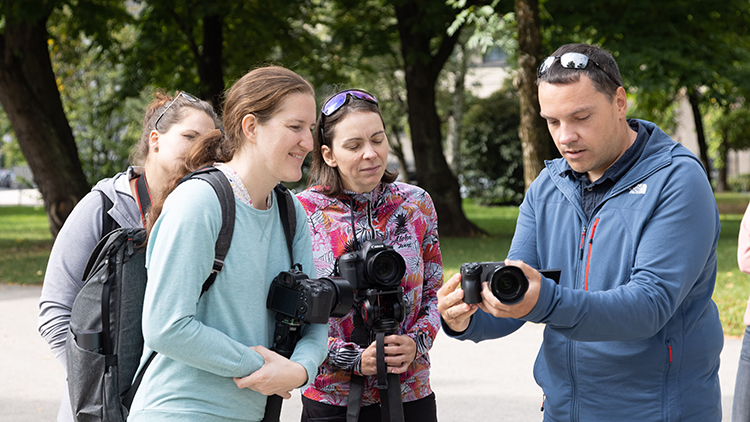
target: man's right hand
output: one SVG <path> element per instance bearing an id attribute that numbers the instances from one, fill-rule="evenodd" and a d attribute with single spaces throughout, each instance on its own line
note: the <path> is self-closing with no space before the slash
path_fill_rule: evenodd
<path id="1" fill-rule="evenodd" d="M 458 272 L 446 282 L 443 285 L 437 292 L 438 302 L 438 309 L 445 324 L 452 330 L 459 333 L 465 331 L 468 327 L 471 320 L 471 316 L 480 307 L 476 304 L 470 305 L 463 302 L 464 291 L 457 288 L 461 280 L 461 276 Z"/>

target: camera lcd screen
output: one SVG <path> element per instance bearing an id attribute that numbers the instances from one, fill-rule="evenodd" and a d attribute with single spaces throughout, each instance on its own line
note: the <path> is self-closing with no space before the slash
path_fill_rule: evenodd
<path id="1" fill-rule="evenodd" d="M 272 286 L 271 292 L 269 293 L 270 297 L 269 309 L 293 317 L 297 317 L 297 303 L 299 298 L 299 294 L 296 290 L 285 287 L 275 283 Z"/>

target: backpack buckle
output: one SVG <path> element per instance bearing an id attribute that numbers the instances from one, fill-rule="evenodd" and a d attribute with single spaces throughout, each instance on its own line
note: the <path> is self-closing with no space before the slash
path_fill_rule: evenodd
<path id="1" fill-rule="evenodd" d="M 221 272 L 223 268 L 224 264 L 224 261 L 217 258 L 215 258 L 214 261 L 213 267 L 211 273 L 213 274 L 217 274 Z"/>

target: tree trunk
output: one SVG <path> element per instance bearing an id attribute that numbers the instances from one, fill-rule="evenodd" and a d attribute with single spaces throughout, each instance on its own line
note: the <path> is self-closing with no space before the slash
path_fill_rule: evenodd
<path id="1" fill-rule="evenodd" d="M 221 115 L 221 107 L 223 103 L 224 85 L 222 61 L 223 49 L 223 16 L 213 15 L 203 17 L 203 47 L 202 52 L 196 59 L 201 88 L 200 96 L 213 104 L 214 108 L 218 115 Z"/>
<path id="2" fill-rule="evenodd" d="M 456 57 L 458 68 L 454 74 L 454 89 L 452 97 L 451 112 L 449 118 L 447 139 L 448 153 L 448 161 L 451 169 L 456 177 L 461 173 L 460 148 L 460 140 L 462 125 L 463 114 L 465 103 L 465 79 L 466 79 L 468 56 L 463 45 L 459 43 L 456 45 L 457 53 Z"/>
<path id="3" fill-rule="evenodd" d="M 456 43 L 460 31 L 452 36 L 446 35 L 444 27 L 441 34 L 432 30 L 440 27 L 420 23 L 429 12 L 426 5 L 420 2 L 398 2 L 395 6 L 402 56 L 404 60 L 407 95 L 408 115 L 418 183 L 431 195 L 438 215 L 440 234 L 446 236 L 467 236 L 483 232 L 467 219 L 463 211 L 458 181 L 451 171 L 446 161 L 443 151 L 440 122 L 435 103 L 435 87 L 439 72 L 449 57 Z M 431 52 L 431 40 L 436 37 L 441 37 L 441 42 L 436 54 Z"/>
<path id="4" fill-rule="evenodd" d="M 57 234 L 75 205 L 90 189 L 83 173 L 72 131 L 65 115 L 51 64 L 47 42 L 49 38 L 46 28 L 47 13 L 43 16 L 34 21 L 20 22 L 6 16 L 4 31 L 0 38 L 0 101 L 14 129 L 21 149 L 33 173 L 33 179 L 42 196 L 53 236 Z"/>
<path id="5" fill-rule="evenodd" d="M 725 127 L 721 132 L 721 138 L 719 139 L 720 145 L 717 151 L 720 157 L 720 161 L 722 164 L 718 169 L 718 177 L 716 181 L 716 185 L 715 192 L 724 192 L 728 190 L 728 156 L 729 148 L 727 147 L 728 129 Z"/>
<path id="6" fill-rule="evenodd" d="M 519 91 L 520 117 L 519 136 L 522 146 L 525 188 L 528 189 L 543 168 L 545 159 L 551 158 L 549 147 L 550 143 L 550 136 L 544 121 L 540 116 L 540 110 L 536 80 L 536 72 L 541 56 L 541 37 L 539 23 L 538 0 L 515 0 L 515 6 L 518 29 L 519 53 L 519 69 L 517 83 Z"/>
<path id="7" fill-rule="evenodd" d="M 712 171 L 711 164 L 708 155 L 708 149 L 701 114 L 699 108 L 700 99 L 694 88 L 688 88 L 688 97 L 691 107 L 693 115 L 699 149 L 700 158 L 707 172 L 708 177 L 710 182 Z"/>

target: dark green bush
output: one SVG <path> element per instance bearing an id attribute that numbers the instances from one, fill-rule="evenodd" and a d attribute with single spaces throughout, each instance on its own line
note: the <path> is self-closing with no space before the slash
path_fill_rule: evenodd
<path id="1" fill-rule="evenodd" d="M 520 118 L 518 98 L 515 90 L 510 86 L 496 92 L 486 99 L 477 99 L 473 100 L 464 116 L 461 144 L 461 165 L 462 171 L 459 177 L 463 194 L 468 197 L 473 198 L 483 205 L 519 205 L 523 199 L 524 189 L 522 148 L 518 133 Z"/>

